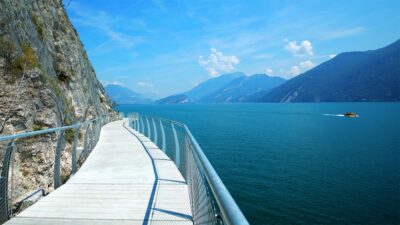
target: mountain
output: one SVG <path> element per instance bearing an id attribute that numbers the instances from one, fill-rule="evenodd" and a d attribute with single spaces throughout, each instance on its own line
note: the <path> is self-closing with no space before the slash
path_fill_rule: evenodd
<path id="1" fill-rule="evenodd" d="M 110 84 L 105 87 L 105 89 L 107 94 L 115 103 L 120 104 L 147 104 L 152 103 L 152 100 L 148 98 L 141 94 L 137 93 L 130 89 L 120 85 Z"/>
<path id="2" fill-rule="evenodd" d="M 400 40 L 380 49 L 361 52 L 353 52 L 343 53 L 324 63 L 288 81 L 282 85 L 276 88 L 261 98 L 262 102 L 329 102 L 336 101 L 340 102 L 359 101 L 400 101 Z"/>
<path id="3" fill-rule="evenodd" d="M 181 94 L 174 95 L 158 100 L 157 103 L 164 104 L 190 103 L 196 102 L 200 99 L 213 93 L 217 91 L 235 79 L 246 76 L 242 73 L 231 73 L 229 74 L 225 74 L 215 78 L 213 78 L 201 83 L 189 91 Z"/>
<path id="4" fill-rule="evenodd" d="M 230 82 L 240 77 L 244 77 L 246 75 L 242 73 L 237 72 L 239 73 L 235 73 L 225 74 L 215 78 L 210 79 L 198 85 L 192 89 L 188 92 L 184 93 L 188 96 L 188 99 L 192 102 L 196 102 L 202 98 L 211 94 L 217 91 L 222 88 Z"/>
<path id="5" fill-rule="evenodd" d="M 189 99 L 188 99 L 187 95 L 183 94 L 176 94 L 178 95 L 174 95 L 170 96 L 157 100 L 157 103 L 160 104 L 184 104 L 189 103 Z"/>
<path id="6" fill-rule="evenodd" d="M 233 80 L 226 85 L 215 92 L 202 98 L 198 100 L 198 102 L 205 103 L 210 103 L 233 102 L 248 102 L 255 98 L 252 96 L 260 92 L 266 93 L 278 86 L 284 83 L 286 80 L 282 78 L 278 77 L 271 77 L 267 75 L 263 74 L 257 74 L 250 76 L 242 76 Z"/>

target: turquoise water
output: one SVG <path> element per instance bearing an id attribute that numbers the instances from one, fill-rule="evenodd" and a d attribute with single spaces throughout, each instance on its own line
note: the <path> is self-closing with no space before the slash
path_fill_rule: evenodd
<path id="1" fill-rule="evenodd" d="M 221 104 L 199 105 L 121 105 L 116 108 L 123 112 L 136 112 L 172 119 L 186 123 L 251 224 L 319 224 L 323 223 L 336 224 L 400 224 L 400 103 L 321 103 L 319 104 Z M 360 114 L 360 118 L 350 118 L 334 116 L 351 110 Z"/>

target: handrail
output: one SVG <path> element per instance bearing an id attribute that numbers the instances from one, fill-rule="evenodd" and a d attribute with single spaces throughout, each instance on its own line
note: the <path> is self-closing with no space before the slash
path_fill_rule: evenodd
<path id="1" fill-rule="evenodd" d="M 42 134 L 52 133 L 57 131 L 61 131 L 69 129 L 71 129 L 79 127 L 83 125 L 86 125 L 99 119 L 99 118 L 95 119 L 77 123 L 76 124 L 59 127 L 53 128 L 43 129 L 45 130 L 31 131 L 17 134 L 9 135 L 0 135 L 0 141 L 13 140 L 13 139 L 22 138 L 39 135 Z"/>
<path id="2" fill-rule="evenodd" d="M 190 131 L 186 125 L 184 125 L 185 130 L 194 146 L 195 151 L 203 168 L 208 181 L 213 192 L 216 198 L 217 203 L 220 207 L 221 212 L 225 222 L 230 225 L 242 225 L 249 224 L 247 220 L 226 187 L 225 186 L 217 173 L 197 142 Z"/>
<path id="3" fill-rule="evenodd" d="M 166 119 L 159 117 L 150 116 L 144 115 L 140 115 L 136 120 L 139 122 L 140 117 L 148 119 L 150 118 L 159 120 L 161 122 L 166 122 L 171 124 L 173 129 L 173 125 L 177 125 L 184 129 L 187 137 L 190 141 L 197 159 L 204 174 L 207 182 L 211 190 L 213 196 L 218 206 L 219 210 L 221 214 L 223 224 L 234 225 L 247 225 L 249 224 L 247 220 L 226 187 L 206 156 L 189 129 L 185 124 L 172 120 Z M 162 123 L 160 123 L 163 132 Z M 176 135 L 175 130 L 174 131 L 174 135 Z"/>
<path id="4" fill-rule="evenodd" d="M 107 114 L 98 117 L 70 125 L 59 127 L 44 129 L 45 130 L 32 131 L 16 134 L 0 136 L 0 141 L 6 141 L 8 142 L 4 156 L 0 161 L 2 164 L 2 168 L 0 178 L 0 225 L 10 219 L 14 211 L 12 205 L 14 204 L 13 199 L 13 183 L 15 178 L 13 177 L 14 166 L 12 165 L 15 160 L 14 152 L 16 151 L 16 143 L 18 143 L 20 139 L 32 137 L 38 135 L 59 132 L 56 140 L 51 140 L 56 146 L 54 154 L 53 175 L 46 178 L 53 179 L 53 186 L 55 190 L 63 184 L 61 166 L 62 168 L 62 154 L 65 147 L 67 130 L 73 130 L 73 140 L 71 144 L 71 167 L 70 174 L 75 174 L 78 168 L 78 163 L 85 160 L 97 142 L 100 134 L 100 130 L 102 125 L 109 122 L 111 114 Z M 85 127 L 84 132 L 83 150 L 81 153 L 80 158 L 77 158 L 77 146 L 81 127 Z M 24 200 L 33 196 L 31 194 L 19 203 L 19 208 Z M 20 189 L 17 195 L 21 196 L 23 194 Z M 21 168 L 19 165 L 17 168 Z"/>

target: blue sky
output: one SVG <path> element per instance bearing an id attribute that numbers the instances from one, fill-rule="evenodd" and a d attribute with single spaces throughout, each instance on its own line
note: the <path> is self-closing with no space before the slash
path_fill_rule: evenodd
<path id="1" fill-rule="evenodd" d="M 340 52 L 376 49 L 384 46 L 400 38 L 400 0 L 388 1 L 357 0 L 349 1 L 321 1 L 249 0 L 245 1 L 169 0 L 87 0 L 83 1 L 73 0 L 64 0 L 69 15 L 87 51 L 98 77 L 104 84 L 115 83 L 124 85 L 138 92 L 155 94 L 161 97 L 185 91 L 203 81 L 221 74 L 238 71 L 248 74 L 264 73 L 289 79 L 329 59 Z"/>

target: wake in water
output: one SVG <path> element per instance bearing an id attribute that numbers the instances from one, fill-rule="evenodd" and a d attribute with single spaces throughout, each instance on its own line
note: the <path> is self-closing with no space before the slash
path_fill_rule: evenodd
<path id="1" fill-rule="evenodd" d="M 343 117 L 346 115 L 342 114 L 323 114 L 321 115 L 328 116 L 332 116 Z"/>

